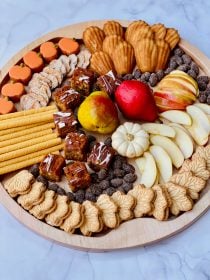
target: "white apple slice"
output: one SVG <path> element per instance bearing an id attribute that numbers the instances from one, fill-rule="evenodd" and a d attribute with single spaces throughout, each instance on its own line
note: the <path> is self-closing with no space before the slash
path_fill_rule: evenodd
<path id="1" fill-rule="evenodd" d="M 182 165 L 184 161 L 184 157 L 181 151 L 178 147 L 173 141 L 168 138 L 164 136 L 157 135 L 153 135 L 149 137 L 152 144 L 162 147 L 167 152 L 171 159 L 173 164 L 176 168 L 180 168 Z"/>
<path id="2" fill-rule="evenodd" d="M 167 153 L 162 147 L 154 145 L 152 145 L 149 149 L 155 160 L 159 175 L 163 178 L 164 183 L 168 182 L 170 179 L 171 178 L 173 169 L 172 168 L 172 163 L 171 159 Z"/>
<path id="3" fill-rule="evenodd" d="M 192 123 L 192 121 L 189 115 L 185 112 L 178 110 L 170 110 L 160 113 L 160 116 L 172 122 L 180 124 L 189 125 L 189 127 Z"/>
<path id="4" fill-rule="evenodd" d="M 174 140 L 177 145 L 181 151 L 184 156 L 185 159 L 190 158 L 192 156 L 194 148 L 194 144 L 192 138 L 181 128 L 177 126 L 172 123 L 171 124 L 171 125 L 174 129 L 176 133 Z"/>
<path id="5" fill-rule="evenodd" d="M 151 154 L 150 152 L 145 152 L 144 155 L 145 161 L 145 165 L 144 170 L 141 177 L 140 182 L 140 183 L 146 185 L 144 186 L 148 187 L 148 188 L 153 186 L 157 175 L 157 171 L 156 164 L 154 158 Z"/>
<path id="6" fill-rule="evenodd" d="M 194 107 L 195 106 L 201 109 L 205 114 L 210 115 L 210 105 L 202 103 L 194 103 Z"/>
<path id="7" fill-rule="evenodd" d="M 169 125 L 154 123 L 146 123 L 142 124 L 143 131 L 144 130 L 150 134 L 161 135 L 169 137 L 175 137 L 175 132 L 173 128 L 168 126 Z"/>
<path id="8" fill-rule="evenodd" d="M 146 161 L 145 157 L 142 156 L 142 157 L 137 158 L 135 161 L 136 164 L 141 174 L 144 172 L 145 168 Z"/>
<path id="9" fill-rule="evenodd" d="M 196 124 L 202 127 L 209 133 L 210 131 L 210 125 L 207 117 L 205 113 L 198 107 L 194 105 L 189 105 L 191 106 L 187 106 L 186 109 L 187 113 L 191 116 L 193 123 L 198 123 Z"/>
<path id="10" fill-rule="evenodd" d="M 157 169 L 157 173 L 156 178 L 154 184 L 154 185 L 159 184 L 159 176 L 160 178 L 159 173 Z"/>

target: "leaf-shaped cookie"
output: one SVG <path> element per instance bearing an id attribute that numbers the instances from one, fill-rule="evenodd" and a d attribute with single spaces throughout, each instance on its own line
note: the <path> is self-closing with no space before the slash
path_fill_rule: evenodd
<path id="1" fill-rule="evenodd" d="M 69 205 L 68 198 L 67 196 L 62 195 L 58 195 L 56 199 L 56 205 L 57 205 L 54 211 L 53 211 L 45 217 L 46 222 L 51 225 L 54 226 L 60 226 L 65 218 L 67 218 L 71 212 L 71 209 Z"/>
<path id="2" fill-rule="evenodd" d="M 103 228 L 103 224 L 102 220 L 100 216 L 100 211 L 96 204 L 90 201 L 86 200 L 87 201 L 84 201 L 82 205 L 83 205 L 85 210 L 84 213 L 84 221 L 80 228 L 81 231 L 83 235 L 87 236 L 91 236 L 93 232 L 100 232 Z"/>
<path id="3" fill-rule="evenodd" d="M 193 175 L 193 173 L 189 171 L 185 171 L 185 172 L 175 174 L 170 178 L 170 182 L 187 188 L 190 196 L 193 199 L 198 199 L 199 197 L 199 192 L 202 191 L 206 184 L 206 181 L 201 178 L 198 177 Z"/>
<path id="4" fill-rule="evenodd" d="M 113 193 L 112 198 L 117 206 L 118 206 L 118 214 L 121 221 L 125 221 L 133 218 L 133 211 L 132 211 L 135 206 L 135 200 L 132 196 L 128 194 L 126 195 L 120 192 L 120 191 L 116 191 L 118 192 Z"/>
<path id="5" fill-rule="evenodd" d="M 168 209 L 169 205 L 166 194 L 164 188 L 161 187 L 161 185 L 155 185 L 151 188 L 154 190 L 155 194 L 155 199 L 153 203 L 154 207 L 152 214 L 156 219 L 161 221 L 162 220 L 166 220 L 168 217 Z"/>
<path id="6" fill-rule="evenodd" d="M 206 161 L 206 165 L 209 172 L 210 170 L 210 145 L 205 146 L 207 147 L 199 146 L 198 146 L 195 153 L 193 154 L 192 159 L 193 159 L 199 156 L 205 159 Z"/>
<path id="7" fill-rule="evenodd" d="M 83 224 L 84 220 L 84 206 L 76 202 L 71 201 L 70 203 L 71 213 L 63 222 L 63 223 L 60 227 L 60 228 L 69 233 L 73 233 L 74 232 L 76 228 L 78 228 Z"/>
<path id="8" fill-rule="evenodd" d="M 137 185 L 131 190 L 127 193 L 130 195 L 136 200 L 136 205 L 134 209 L 134 216 L 137 217 L 141 217 L 148 214 L 152 211 L 153 207 L 153 204 L 152 204 L 154 197 L 154 192 L 151 188 L 147 188 L 143 185 L 139 184 L 140 185 Z"/>
<path id="9" fill-rule="evenodd" d="M 96 204 L 99 208 L 101 211 L 102 218 L 104 225 L 108 227 L 109 228 L 116 228 L 119 224 L 119 217 L 117 214 L 118 208 L 112 198 L 105 194 L 101 194 L 97 200 Z"/>
<path id="10" fill-rule="evenodd" d="M 3 185 L 10 195 L 11 197 L 15 197 L 18 195 L 24 194 L 28 193 L 31 189 L 31 185 L 34 180 L 34 178 L 32 174 L 27 170 L 22 170 L 10 178 L 5 181 Z"/>
<path id="11" fill-rule="evenodd" d="M 170 196 L 172 203 L 170 207 L 170 210 L 173 215 L 177 216 L 180 212 L 181 211 L 189 211 L 192 209 L 193 205 L 193 203 L 191 199 L 187 194 L 187 189 L 184 187 L 177 185 L 173 183 L 170 182 L 164 185 L 168 192 Z"/>

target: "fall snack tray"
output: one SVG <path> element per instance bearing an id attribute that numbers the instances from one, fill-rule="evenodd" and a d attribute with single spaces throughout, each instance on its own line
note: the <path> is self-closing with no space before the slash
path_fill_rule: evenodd
<path id="1" fill-rule="evenodd" d="M 64 245 L 83 250 L 103 251 L 133 247 L 152 243 L 172 235 L 184 229 L 194 222 L 210 207 L 210 147 L 209 143 L 210 121 L 210 97 L 209 72 L 210 62 L 201 52 L 180 38 L 178 31 L 159 23 L 150 25 L 142 20 L 131 22 L 110 20 L 89 22 L 68 26 L 46 35 L 32 43 L 12 58 L 2 69 L 0 105 L 0 202 L 19 220 L 26 226 L 45 237 Z"/>

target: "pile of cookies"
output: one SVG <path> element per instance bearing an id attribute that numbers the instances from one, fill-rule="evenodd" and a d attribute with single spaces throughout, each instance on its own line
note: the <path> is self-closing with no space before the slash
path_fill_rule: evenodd
<path id="1" fill-rule="evenodd" d="M 151 26 L 143 20 L 133 21 L 127 28 L 125 32 L 122 26 L 117 21 L 108 21 L 103 25 L 103 30 L 96 26 L 87 27 L 83 34 L 83 41 L 92 54 L 91 61 L 91 68 L 100 75 L 104 75 L 110 71 L 116 70 L 117 74 L 125 74 L 132 73 L 135 63 L 142 72 L 154 72 L 165 69 L 170 53 L 178 43 L 180 39 L 178 32 L 172 28 L 167 28 L 162 24 L 155 24 Z"/>
<path id="2" fill-rule="evenodd" d="M 117 228 L 123 222 L 135 218 L 148 216 L 152 216 L 158 220 L 167 220 L 171 214 L 176 216 L 183 212 L 190 211 L 193 206 L 193 200 L 198 199 L 199 193 L 203 190 L 210 175 L 210 145 L 204 147 L 199 147 L 191 160 L 186 160 L 178 173 L 172 176 L 169 182 L 163 185 L 155 185 L 151 188 L 147 188 L 143 185 L 137 185 L 126 194 L 118 191 L 110 196 L 106 194 L 101 194 L 95 203 L 87 200 L 81 204 L 69 200 L 68 196 L 56 194 L 53 190 L 47 190 L 45 186 L 40 182 L 35 181 L 33 175 L 26 170 L 23 170 L 4 182 L 4 187 L 13 198 L 17 198 L 17 202 L 24 208 L 37 218 L 45 221 L 50 225 L 58 227 L 69 233 L 80 232 L 84 235 L 87 236 L 110 229 Z"/>

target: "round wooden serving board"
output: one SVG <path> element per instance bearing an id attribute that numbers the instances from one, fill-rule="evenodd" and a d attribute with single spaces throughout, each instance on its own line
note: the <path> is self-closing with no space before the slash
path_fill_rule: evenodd
<path id="1" fill-rule="evenodd" d="M 91 251 L 104 251 L 129 248 L 153 243 L 173 235 L 183 230 L 189 226 L 208 210 L 210 206 L 210 179 L 200 199 L 195 204 L 193 210 L 185 213 L 177 217 L 164 222 L 160 222 L 152 218 L 140 218 L 131 220 L 121 224 L 119 228 L 110 231 L 102 235 L 97 235 L 97 237 L 85 237 L 81 235 L 73 234 L 68 234 L 61 230 L 51 226 L 35 218 L 17 204 L 7 193 L 0 182 L 0 203 L 4 206 L 23 224 L 35 232 L 62 245 L 77 249 Z M 82 34 L 86 27 L 92 25 L 96 25 L 102 27 L 106 20 L 101 21 L 93 21 L 76 24 L 64 27 L 41 37 L 27 46 L 15 55 L 2 69 L 0 73 L 0 85 L 5 78 L 10 68 L 20 60 L 26 52 L 37 47 L 42 43 L 57 37 L 67 37 L 82 38 Z M 210 60 L 197 49 L 184 40 L 181 40 L 180 45 L 194 60 L 199 65 L 201 69 L 206 75 L 210 76 Z M 124 26 L 128 25 L 129 21 L 118 21 Z"/>

